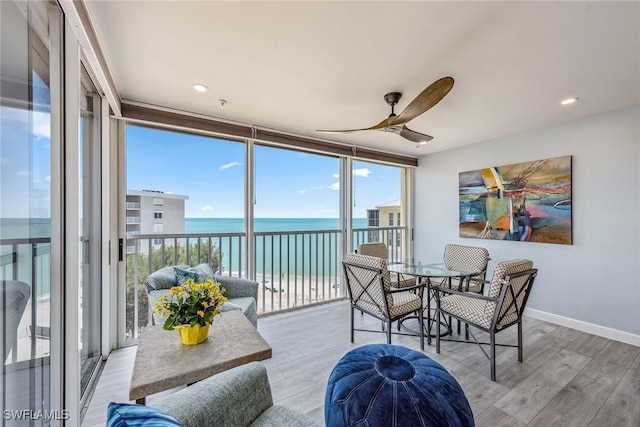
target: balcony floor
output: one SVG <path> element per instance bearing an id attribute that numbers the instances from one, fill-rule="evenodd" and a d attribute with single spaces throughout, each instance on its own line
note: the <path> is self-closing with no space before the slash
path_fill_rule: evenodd
<path id="1" fill-rule="evenodd" d="M 425 347 L 425 353 L 445 366 L 461 384 L 471 404 L 477 426 L 548 426 L 553 425 L 640 426 L 640 348 L 527 317 L 524 323 L 524 362 L 518 364 L 516 348 L 497 347 L 497 382 L 489 381 L 489 362 L 475 345 L 447 342 L 441 343 L 441 354 L 435 354 L 435 345 Z M 268 370 L 275 403 L 286 405 L 309 415 L 323 425 L 323 406 L 326 383 L 331 370 L 340 357 L 352 348 L 370 343 L 385 342 L 385 335 L 378 333 L 356 332 L 354 345 L 349 342 L 349 303 L 343 301 L 292 312 L 268 316 L 259 320 L 259 331 L 273 348 L 273 357 L 263 362 Z M 111 401 L 128 402 L 128 390 L 136 346 L 114 350 L 109 357 L 83 421 L 83 426 L 105 426 L 106 405 Z M 393 335 L 392 343 L 419 349 L 418 337 Z M 357 327 L 380 328 L 380 322 L 370 317 L 356 314 Z M 516 327 L 497 334 L 498 342 L 515 343 Z M 149 406 L 174 390 L 147 397 Z"/>

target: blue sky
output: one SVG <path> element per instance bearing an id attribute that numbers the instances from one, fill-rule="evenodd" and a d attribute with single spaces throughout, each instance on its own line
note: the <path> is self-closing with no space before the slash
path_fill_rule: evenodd
<path id="1" fill-rule="evenodd" d="M 127 129 L 127 188 L 135 190 L 156 190 L 190 196 L 185 205 L 185 217 L 200 217 L 225 218 L 242 217 L 244 210 L 244 144 L 205 137 L 129 125 Z M 339 160 L 336 158 L 256 145 L 255 157 L 256 171 L 256 193 L 255 216 L 263 218 L 337 218 L 339 211 Z M 366 218 L 366 209 L 400 198 L 400 168 L 354 161 L 354 178 L 356 190 L 354 218 Z"/>

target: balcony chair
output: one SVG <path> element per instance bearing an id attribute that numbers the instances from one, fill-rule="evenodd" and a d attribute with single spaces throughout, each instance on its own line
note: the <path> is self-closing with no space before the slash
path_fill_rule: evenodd
<path id="1" fill-rule="evenodd" d="M 423 322 L 422 298 L 424 286 L 416 285 L 399 289 L 391 287 L 390 275 L 386 265 L 386 260 L 380 257 L 357 254 L 348 254 L 342 262 L 350 300 L 350 308 L 351 342 L 354 343 L 354 331 L 381 332 L 368 329 L 355 329 L 354 324 L 354 313 L 355 309 L 379 319 L 383 322 L 383 329 L 387 336 L 387 343 L 391 345 L 392 323 L 417 312 L 419 323 Z M 419 328 L 420 347 L 424 350 L 424 328 Z M 405 335 L 415 335 L 397 332 L 395 333 Z"/>
<path id="2" fill-rule="evenodd" d="M 496 345 L 518 347 L 518 361 L 522 362 L 523 356 L 522 331 L 522 315 L 538 270 L 533 268 L 533 262 L 525 259 L 515 259 L 497 264 L 490 282 L 487 296 L 466 292 L 461 292 L 453 289 L 441 288 L 436 294 L 436 321 L 440 323 L 442 315 L 450 316 L 466 323 L 466 332 L 471 334 L 473 341 L 466 340 L 458 342 L 466 342 L 478 344 L 480 348 L 490 361 L 491 369 L 491 380 L 495 381 L 496 376 L 495 349 Z M 495 334 L 515 324 L 518 329 L 517 345 L 495 344 Z M 473 326 L 489 334 L 489 343 L 479 342 L 469 330 L 469 326 Z M 440 329 L 436 327 L 436 352 L 440 354 Z M 488 355 L 481 345 L 490 345 L 490 354 Z"/>
<path id="3" fill-rule="evenodd" d="M 30 286 L 26 283 L 14 280 L 2 280 L 0 283 L 1 288 L 0 297 L 0 307 L 1 311 L 0 322 L 0 329 L 3 335 L 0 344 L 2 346 L 3 364 L 12 350 L 14 351 L 14 357 L 17 350 L 17 336 L 18 328 L 28 302 L 30 295 Z"/>
<path id="4" fill-rule="evenodd" d="M 356 253 L 363 255 L 373 256 L 385 259 L 386 261 L 389 257 L 389 253 L 386 244 L 382 242 L 377 242 L 373 243 L 363 243 L 358 246 Z M 417 283 L 415 277 L 410 277 L 404 278 L 398 273 L 391 273 L 391 286 L 395 288 L 404 288 L 413 286 Z"/>
<path id="5" fill-rule="evenodd" d="M 220 309 L 221 312 L 232 310 L 241 310 L 252 324 L 257 328 L 257 313 L 258 283 L 248 279 L 219 275 L 215 275 L 209 265 L 205 263 L 192 267 L 185 265 L 167 266 L 154 272 L 145 279 L 144 284 L 147 290 L 149 305 L 152 312 L 155 308 L 155 302 L 163 295 L 168 295 L 170 288 L 179 284 L 187 276 L 197 275 L 198 282 L 203 282 L 209 279 L 213 279 L 221 284 L 225 291 L 224 295 L 229 299 Z M 162 325 L 166 319 L 153 313 L 153 324 Z"/>
<path id="6" fill-rule="evenodd" d="M 107 410 L 107 427 L 117 427 L 130 425 L 141 426 L 227 427 L 266 426 L 318 427 L 317 423 L 306 415 L 282 405 L 274 405 L 266 368 L 258 362 L 251 362 L 220 373 L 171 394 L 156 402 L 153 407 L 126 403 L 110 403 Z"/>

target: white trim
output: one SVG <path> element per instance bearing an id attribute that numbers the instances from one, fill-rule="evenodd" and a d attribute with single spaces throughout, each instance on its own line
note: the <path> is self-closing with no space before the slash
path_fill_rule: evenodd
<path id="1" fill-rule="evenodd" d="M 93 28 L 89 28 L 85 28 L 83 22 L 77 9 L 79 7 L 86 9 L 83 1 L 71 0 L 57 0 L 64 12 L 66 18 L 71 25 L 75 38 L 82 48 L 84 54 L 88 62 L 92 72 L 96 77 L 99 89 L 102 90 L 110 105 L 115 115 L 121 116 L 121 111 L 120 96 L 117 87 L 111 84 L 112 80 L 108 65 L 99 45 L 99 42 Z M 89 35 L 90 30 L 99 46 L 94 46 Z M 105 61 L 104 65 L 107 69 L 103 69 L 103 64 L 99 58 Z M 74 3 L 81 3 L 79 6 Z M 91 19 L 87 12 L 88 19 Z M 91 27 L 92 23 L 88 25 Z"/>
<path id="2" fill-rule="evenodd" d="M 525 308 L 524 314 L 525 316 L 545 321 L 602 337 L 640 347 L 640 335 L 618 330 L 603 326 L 566 317 L 534 309 Z"/>
<path id="3" fill-rule="evenodd" d="M 64 20 L 61 11 L 57 4 L 51 4 L 49 8 L 50 83 L 51 121 L 51 228 L 50 289 L 51 294 L 50 303 L 50 361 L 49 386 L 50 410 L 67 409 L 64 405 L 64 339 L 63 329 L 64 323 L 63 306 L 64 290 L 62 285 L 64 281 L 64 270 L 63 266 L 64 254 L 64 193 L 63 180 L 64 160 L 63 156 L 64 150 L 63 119 L 64 115 L 63 96 L 63 43 Z M 50 427 L 58 427 L 62 425 L 62 420 L 51 420 Z"/>
<path id="4" fill-rule="evenodd" d="M 65 143 L 63 156 L 65 163 L 63 189 L 65 195 L 64 212 L 65 243 L 64 248 L 64 366 L 64 408 L 69 411 L 71 424 L 75 423 L 80 424 L 80 359 L 79 341 L 80 337 L 79 302 L 79 262 L 80 238 L 78 226 L 79 207 L 78 186 L 79 163 L 78 154 L 79 128 L 78 123 L 79 117 L 80 75 L 80 47 L 69 22 L 65 20 L 65 73 L 64 77 L 65 83 L 64 109 L 65 117 L 64 139 Z"/>

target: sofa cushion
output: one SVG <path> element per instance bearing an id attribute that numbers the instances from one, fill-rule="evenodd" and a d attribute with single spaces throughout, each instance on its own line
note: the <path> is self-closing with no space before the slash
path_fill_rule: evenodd
<path id="1" fill-rule="evenodd" d="M 158 409 L 147 406 L 137 404 L 112 402 L 108 404 L 106 427 L 132 427 L 136 426 L 163 427 L 182 427 L 182 424 L 170 415 Z"/>
<path id="2" fill-rule="evenodd" d="M 261 414 L 251 425 L 251 427 L 291 426 L 301 426 L 316 427 L 319 425 L 312 419 L 304 414 L 291 409 L 285 406 L 275 405 L 270 407 Z"/>
<path id="3" fill-rule="evenodd" d="M 169 266 L 160 269 L 156 271 L 151 274 L 145 279 L 144 284 L 148 292 L 161 289 L 169 289 L 177 284 L 176 281 L 176 276 L 174 271 L 174 266 Z M 175 267 L 183 269 L 191 268 L 187 265 L 178 265 Z"/>

